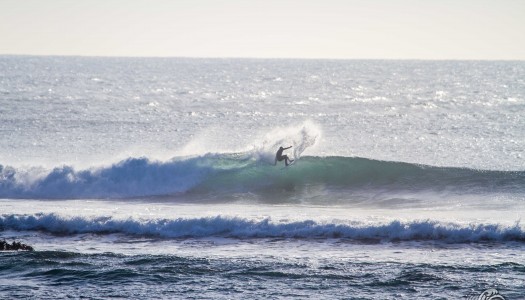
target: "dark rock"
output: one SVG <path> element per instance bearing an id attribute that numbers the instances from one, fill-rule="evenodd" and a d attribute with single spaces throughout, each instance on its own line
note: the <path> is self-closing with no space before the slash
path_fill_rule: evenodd
<path id="1" fill-rule="evenodd" d="M 33 247 L 30 246 L 16 241 L 14 241 L 10 244 L 4 240 L 0 241 L 0 251 L 17 250 L 33 251 L 34 250 Z"/>

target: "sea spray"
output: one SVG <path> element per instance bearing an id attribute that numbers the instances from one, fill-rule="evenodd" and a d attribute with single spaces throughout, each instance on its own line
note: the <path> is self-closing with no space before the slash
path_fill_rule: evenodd
<path id="1" fill-rule="evenodd" d="M 293 155 L 292 159 L 299 159 L 304 151 L 309 148 L 315 146 L 321 137 L 321 130 L 320 126 L 310 121 L 304 121 L 303 123 L 295 126 L 283 127 L 277 127 L 266 133 L 263 139 L 255 142 L 255 146 L 253 148 L 253 153 L 267 161 L 273 163 L 276 151 L 281 146 L 285 147 L 292 146 Z"/>

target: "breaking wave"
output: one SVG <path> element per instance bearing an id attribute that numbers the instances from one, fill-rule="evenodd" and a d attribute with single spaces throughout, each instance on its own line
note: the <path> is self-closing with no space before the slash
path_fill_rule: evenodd
<path id="1" fill-rule="evenodd" d="M 506 193 L 521 195 L 525 192 L 525 171 L 514 172 L 435 167 L 400 162 L 384 161 L 355 157 L 329 156 L 325 157 L 303 156 L 304 152 L 319 141 L 321 134 L 320 127 L 307 121 L 296 126 L 275 129 L 259 140 L 247 151 L 235 153 L 211 153 L 200 155 L 174 157 L 165 161 L 153 160 L 146 157 L 131 157 L 108 166 L 77 169 L 72 166 L 60 166 L 51 170 L 38 167 L 18 168 L 0 164 L 0 197 L 18 199 L 55 199 L 168 197 L 204 201 L 210 200 L 251 199 L 278 202 L 293 199 L 308 200 L 313 198 L 320 199 L 326 204 L 337 199 L 347 199 L 360 194 L 377 195 L 382 193 L 393 194 L 398 192 L 402 194 L 434 192 L 475 195 L 494 193 Z M 286 153 L 297 161 L 293 166 L 285 168 L 281 161 L 276 167 L 274 156 L 278 146 L 293 146 Z"/>
<path id="2" fill-rule="evenodd" d="M 512 226 L 506 226 L 498 224 L 468 224 L 446 223 L 430 220 L 426 220 L 405 222 L 396 220 L 389 223 L 379 224 L 371 224 L 359 222 L 344 222 L 340 221 L 322 222 L 311 220 L 289 221 L 275 221 L 270 218 L 255 220 L 245 218 L 216 216 L 211 217 L 144 220 L 131 219 L 117 219 L 110 217 L 65 217 L 54 214 L 40 214 L 31 215 L 0 215 L 0 229 L 5 230 L 43 231 L 53 234 L 122 234 L 149 237 L 174 238 L 192 238 L 215 237 L 240 238 L 304 238 L 308 239 L 331 238 L 338 238 L 367 241 L 423 241 L 427 240 L 460 243 L 500 241 L 510 241 L 525 242 L 525 231 L 518 222 Z"/>
<path id="3" fill-rule="evenodd" d="M 401 191 L 412 192 L 433 191 L 437 192 L 448 191 L 461 194 L 476 194 L 498 192 L 523 193 L 525 188 L 525 172 L 490 171 L 455 168 L 435 167 L 397 162 L 382 161 L 353 157 L 302 157 L 292 166 L 285 169 L 282 165 L 274 166 L 271 160 L 255 156 L 251 153 L 239 153 L 237 154 L 210 154 L 197 157 L 175 158 L 167 162 L 153 161 L 146 158 L 130 158 L 107 167 L 82 170 L 76 170 L 70 166 L 58 167 L 48 172 L 36 168 L 22 170 L 0 165 L 0 197 L 12 198 L 61 199 L 97 198 L 121 198 L 130 197 L 191 195 L 204 198 L 210 195 L 226 197 L 236 193 L 246 193 L 276 197 L 281 194 L 305 193 L 314 189 L 320 194 L 329 193 L 335 190 L 352 192 L 359 191 Z"/>

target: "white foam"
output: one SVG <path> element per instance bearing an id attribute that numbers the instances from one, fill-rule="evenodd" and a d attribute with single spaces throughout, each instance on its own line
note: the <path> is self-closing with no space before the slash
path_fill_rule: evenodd
<path id="1" fill-rule="evenodd" d="M 299 159 L 302 154 L 309 148 L 312 149 L 321 138 L 322 131 L 319 125 L 311 121 L 307 120 L 300 124 L 286 127 L 278 127 L 274 128 L 268 132 L 261 138 L 254 142 L 253 151 L 265 160 L 269 162 L 273 163 L 276 151 L 282 146 L 284 147 L 293 146 L 290 150 L 293 154 L 291 158 Z"/>
<path id="2" fill-rule="evenodd" d="M 33 215 L 0 215 L 0 228 L 11 230 L 23 230 L 28 231 L 41 230 L 56 234 L 72 234 L 95 233 L 100 234 L 117 233 L 142 236 L 155 236 L 167 238 L 190 238 L 213 237 L 242 238 L 289 238 L 324 239 L 339 238 L 355 240 L 402 241 L 416 241 L 425 240 L 440 241 L 450 243 L 465 243 L 495 241 L 502 242 L 506 241 L 525 242 L 525 228 L 517 222 L 511 226 L 496 224 L 468 224 L 448 223 L 431 220 L 407 221 L 396 220 L 386 223 L 364 223 L 357 221 L 347 221 L 335 220 L 322 222 L 309 219 L 292 221 L 284 220 L 275 220 L 269 217 L 257 220 L 237 217 L 224 217 L 220 215 L 196 218 L 146 219 L 129 218 L 125 219 L 117 219 L 110 216 L 86 217 L 73 217 L 61 216 L 53 213 L 45 214 L 40 213 Z"/>

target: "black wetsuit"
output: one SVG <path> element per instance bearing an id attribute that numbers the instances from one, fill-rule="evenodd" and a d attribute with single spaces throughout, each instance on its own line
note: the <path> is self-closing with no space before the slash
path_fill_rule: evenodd
<path id="1" fill-rule="evenodd" d="M 291 146 L 286 148 L 280 147 L 278 150 L 276 154 L 275 162 L 285 160 L 285 164 L 286 166 L 290 163 L 287 161 L 293 162 L 293 160 L 289 159 L 287 155 L 282 155 L 283 151 L 287 149 L 291 148 Z"/>
<path id="2" fill-rule="evenodd" d="M 281 161 L 286 158 L 286 154 L 284 157 L 282 154 L 285 149 L 282 147 L 280 147 L 276 154 L 276 159 L 279 161 Z"/>

